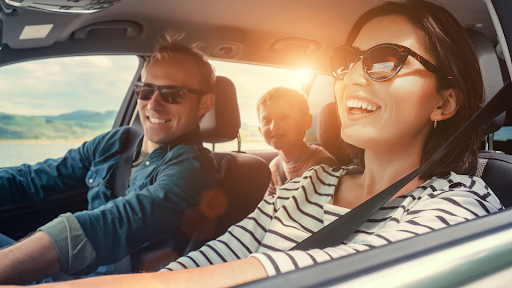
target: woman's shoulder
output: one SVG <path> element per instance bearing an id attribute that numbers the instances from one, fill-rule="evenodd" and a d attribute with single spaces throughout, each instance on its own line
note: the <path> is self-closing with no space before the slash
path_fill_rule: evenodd
<path id="1" fill-rule="evenodd" d="M 433 199 L 442 199 L 448 202 L 455 202 L 453 201 L 463 202 L 471 199 L 481 203 L 485 202 L 495 207 L 499 210 L 503 208 L 499 200 L 486 183 L 481 179 L 479 177 L 466 175 L 461 175 L 452 172 L 444 177 L 434 177 L 426 182 L 410 193 L 411 197 L 418 201 Z"/>
<path id="2" fill-rule="evenodd" d="M 306 192 L 306 194 L 311 195 L 325 196 L 330 195 L 332 191 L 336 186 L 339 180 L 339 178 L 356 167 L 352 166 L 342 166 L 330 167 L 324 164 L 322 165 L 312 167 L 305 172 L 304 172 L 302 176 L 288 181 L 276 190 L 276 198 L 287 199 L 291 197 L 298 192 L 302 193 Z"/>

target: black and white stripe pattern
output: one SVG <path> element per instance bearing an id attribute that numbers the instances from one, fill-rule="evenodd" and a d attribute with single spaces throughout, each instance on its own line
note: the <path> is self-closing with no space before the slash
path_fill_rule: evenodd
<path id="1" fill-rule="evenodd" d="M 502 205 L 487 185 L 477 177 L 463 176 L 452 173 L 446 178 L 433 178 L 417 188 L 388 202 L 342 244 L 336 247 L 306 251 L 287 251 L 310 235 L 349 211 L 348 209 L 328 204 L 332 197 L 338 180 L 351 168 L 333 169 L 323 165 L 308 170 L 302 177 L 289 181 L 278 190 L 276 195 L 268 197 L 258 205 L 257 209 L 241 222 L 231 227 L 226 233 L 215 240 L 209 242 L 199 250 L 190 253 L 167 266 L 163 271 L 184 269 L 221 263 L 249 257 L 256 257 L 261 261 L 270 276 L 366 250 L 453 225 L 503 209 Z"/>

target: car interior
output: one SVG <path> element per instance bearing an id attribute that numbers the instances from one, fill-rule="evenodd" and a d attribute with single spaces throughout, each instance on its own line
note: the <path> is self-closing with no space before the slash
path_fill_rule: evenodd
<path id="1" fill-rule="evenodd" d="M 40 3 L 20 0 L 2 0 L 0 15 L 2 26 L 0 66 L 47 58 L 83 55 L 137 55 L 140 63 L 132 81 L 139 81 L 143 64 L 167 30 L 187 33 L 182 42 L 187 44 L 202 43 L 200 49 L 211 60 L 309 71 L 312 75 L 301 91 L 308 95 L 316 80 L 316 75 L 328 75 L 327 65 L 333 49 L 343 43 L 349 28 L 360 14 L 382 1 L 376 0 L 354 1 L 275 0 L 271 1 L 199 0 L 179 1 L 137 0 L 95 1 L 49 1 L 47 6 Z M 131 272 L 156 271 L 169 262 L 221 235 L 232 225 L 240 221 L 253 211 L 262 199 L 270 180 L 269 162 L 279 154 L 274 150 L 245 150 L 240 135 L 241 124 L 240 93 L 235 82 L 226 77 L 218 76 L 216 83 L 216 104 L 201 122 L 201 129 L 206 147 L 213 151 L 220 177 L 217 188 L 203 198 L 200 207 L 186 215 L 182 228 L 190 238 L 190 243 L 184 251 L 171 255 L 158 254 L 159 246 L 144 247 L 133 254 Z M 275 287 L 290 284 L 296 287 L 310 287 L 334 285 L 343 281 L 352 281 L 390 266 L 428 255 L 481 235 L 509 227 L 512 223 L 508 209 L 494 215 L 424 235 L 359 254 L 303 269 L 303 274 L 298 271 L 245 285 L 247 287 Z M 512 33 L 512 27 L 495 28 L 500 23 L 489 5 L 502 5 L 502 11 L 512 11 L 512 7 L 499 1 L 463 0 L 438 0 L 440 4 L 452 12 L 466 29 L 477 53 L 484 81 L 487 102 L 509 81 L 512 64 L 502 34 Z M 512 124 L 512 114 L 507 111 L 485 125 L 477 173 L 494 192 L 506 208 L 512 207 L 512 139 L 496 140 L 496 135 Z M 19 240 L 64 212 L 74 212 L 87 209 L 87 191 L 71 191 L 44 201 L 0 209 L 0 232 Z M 333 98 L 316 117 L 316 144 L 322 146 L 336 158 L 341 165 L 347 165 L 355 161 L 340 149 L 340 127 Z M 142 132 L 133 90 L 129 88 L 118 112 L 112 128 L 127 126 Z M 52 25 L 45 36 L 26 39 L 21 36 L 26 27 Z M 485 272 L 473 272 L 482 276 L 512 265 L 512 260 L 498 263 Z M 216 144 L 236 141 L 238 148 L 232 151 L 215 151 Z M 349 267 L 342 272 L 337 267 Z"/>

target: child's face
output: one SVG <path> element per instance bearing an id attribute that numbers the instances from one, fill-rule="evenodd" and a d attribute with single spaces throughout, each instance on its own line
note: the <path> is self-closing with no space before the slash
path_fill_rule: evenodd
<path id="1" fill-rule="evenodd" d="M 294 107 L 285 101 L 281 100 L 276 100 L 267 105 L 262 105 L 259 109 L 259 119 L 260 125 L 259 130 L 268 144 L 278 150 L 284 150 L 303 141 L 306 132 L 311 126 L 311 115 L 303 116 L 299 115 L 299 111 Z"/>

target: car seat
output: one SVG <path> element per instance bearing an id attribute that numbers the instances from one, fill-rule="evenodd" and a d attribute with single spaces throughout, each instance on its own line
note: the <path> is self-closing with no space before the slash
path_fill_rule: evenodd
<path id="1" fill-rule="evenodd" d="M 475 176 L 482 178 L 500 200 L 503 205 L 507 208 L 512 206 L 512 156 L 498 151 L 481 151 L 477 171 Z M 483 78 L 486 96 L 486 102 L 490 100 L 503 86 L 503 80 L 499 63 L 494 47 L 489 39 L 481 32 L 471 29 L 467 29 L 467 33 L 471 40 L 478 58 Z M 499 130 L 505 121 L 505 112 L 484 127 L 482 135 L 486 136 Z"/>
<path id="2" fill-rule="evenodd" d="M 224 234 L 229 227 L 242 220 L 256 209 L 257 205 L 262 201 L 265 192 L 270 182 L 270 170 L 266 162 L 261 158 L 238 151 L 233 152 L 213 152 L 213 156 L 217 164 L 217 170 L 219 181 L 215 190 L 205 192 L 198 207 L 189 210 L 185 215 L 181 229 L 187 234 L 190 240 L 177 251 L 169 249 L 165 243 L 158 243 L 139 249 L 132 257 L 132 271 L 156 271 L 177 258 L 199 248 L 205 243 Z M 216 99 L 215 104 L 211 111 L 205 115 L 200 124 L 204 142 L 213 144 L 231 141 L 239 138 L 240 118 L 235 86 L 232 81 L 225 77 L 217 76 L 216 83 Z"/>
<path id="3" fill-rule="evenodd" d="M 342 144 L 343 141 L 340 134 L 341 125 L 336 108 L 336 102 L 330 102 L 323 107 L 319 113 L 316 124 L 316 134 L 321 146 L 331 154 L 338 162 L 342 166 L 348 165 L 354 162 L 354 159 L 345 153 Z"/>
<path id="4" fill-rule="evenodd" d="M 216 161 L 220 178 L 217 187 L 217 191 L 213 192 L 211 199 L 202 205 L 203 215 L 210 219 L 207 231 L 203 229 L 206 234 L 195 238 L 199 245 L 224 234 L 229 227 L 242 220 L 250 214 L 262 200 L 270 181 L 270 170 L 266 162 L 259 157 L 239 151 L 227 152 L 214 152 L 213 155 Z M 217 96 L 215 108 L 206 115 L 201 124 L 201 129 L 204 138 L 204 142 L 213 144 L 231 141 L 238 138 L 241 125 L 235 87 L 232 81 L 225 77 L 217 76 Z"/>

